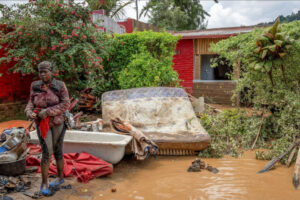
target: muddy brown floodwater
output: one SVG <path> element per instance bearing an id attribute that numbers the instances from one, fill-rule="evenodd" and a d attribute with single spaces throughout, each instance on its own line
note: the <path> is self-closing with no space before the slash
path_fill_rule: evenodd
<path id="1" fill-rule="evenodd" d="M 292 184 L 293 164 L 289 169 L 281 165 L 277 165 L 275 170 L 261 174 L 256 173 L 264 167 L 267 161 L 263 161 L 255 160 L 255 151 L 248 151 L 240 158 L 235 158 L 227 156 L 221 159 L 202 159 L 208 164 L 219 169 L 219 174 L 214 174 L 205 170 L 198 172 L 187 172 L 187 169 L 196 156 L 182 157 L 178 156 L 152 157 L 144 161 L 137 161 L 130 157 L 124 158 L 119 164 L 114 166 L 114 172 L 111 176 L 95 179 L 86 184 L 78 183 L 75 178 L 67 178 L 66 183 L 70 183 L 74 187 L 70 190 L 62 190 L 56 193 L 55 196 L 46 198 L 56 200 L 61 199 L 78 200 L 76 199 L 107 200 L 162 200 L 166 199 L 179 200 L 220 200 L 224 199 L 237 200 L 295 200 L 300 199 L 300 190 L 295 190 Z M 31 199 L 19 194 L 9 195 L 16 199 Z M 38 184 L 35 184 L 36 190 L 38 190 Z"/>
<path id="2" fill-rule="evenodd" d="M 198 172 L 186 172 L 187 168 L 196 157 L 163 157 L 151 158 L 145 161 L 138 161 L 128 158 L 124 159 L 121 163 L 115 166 L 114 173 L 108 177 L 96 179 L 91 181 L 87 184 L 82 184 L 74 182 L 72 191 L 59 192 L 53 199 L 94 199 L 117 200 L 159 200 L 163 199 L 194 200 L 217 200 L 221 199 L 242 200 L 246 199 L 255 200 L 285 200 L 283 199 L 293 200 L 300 199 L 300 190 L 293 189 L 292 180 L 293 166 L 287 168 L 281 165 L 277 165 L 275 170 L 262 174 L 257 174 L 257 171 L 264 167 L 267 161 L 260 161 L 255 159 L 255 153 L 254 152 L 247 152 L 240 158 L 225 157 L 221 159 L 204 159 L 205 162 L 219 169 L 219 174 L 214 174 L 205 170 Z"/>

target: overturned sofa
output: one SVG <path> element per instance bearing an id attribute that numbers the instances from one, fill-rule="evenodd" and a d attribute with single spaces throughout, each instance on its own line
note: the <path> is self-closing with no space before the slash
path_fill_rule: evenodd
<path id="1" fill-rule="evenodd" d="M 192 155 L 205 148 L 210 144 L 210 137 L 206 131 L 201 125 L 195 114 L 186 92 L 181 88 L 159 87 L 148 87 L 146 88 L 139 88 L 123 90 L 118 90 L 106 92 L 102 95 L 102 114 L 104 127 L 109 128 L 110 120 L 119 117 L 119 118 L 128 122 L 135 127 L 141 130 L 144 134 L 155 142 L 159 147 L 159 155 Z"/>

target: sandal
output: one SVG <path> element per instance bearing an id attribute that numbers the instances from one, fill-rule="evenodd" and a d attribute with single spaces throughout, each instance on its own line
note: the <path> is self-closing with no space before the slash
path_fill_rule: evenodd
<path id="1" fill-rule="evenodd" d="M 58 186 L 59 185 L 63 183 L 64 183 L 64 177 L 61 181 L 57 181 L 60 179 L 56 179 L 55 181 L 50 182 L 49 186 L 52 187 Z"/>
<path id="2" fill-rule="evenodd" d="M 48 188 L 50 187 L 48 187 L 44 189 L 41 187 L 40 188 L 40 193 L 45 196 L 51 196 L 52 194 L 51 190 Z"/>

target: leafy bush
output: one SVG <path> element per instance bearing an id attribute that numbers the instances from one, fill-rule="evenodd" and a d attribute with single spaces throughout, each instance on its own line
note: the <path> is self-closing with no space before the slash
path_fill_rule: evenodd
<path id="1" fill-rule="evenodd" d="M 226 110 L 216 116 L 212 116 L 208 114 L 202 114 L 200 119 L 201 123 L 211 136 L 211 145 L 206 149 L 200 152 L 198 156 L 205 157 L 214 157 L 219 158 L 224 155 L 228 154 L 232 156 L 238 156 L 245 150 L 249 149 L 254 141 L 259 128 L 260 123 L 260 119 L 256 117 L 251 117 L 251 118 L 246 115 L 246 112 L 238 109 L 232 110 Z M 263 145 L 263 140 L 259 140 L 257 145 Z"/>
<path id="2" fill-rule="evenodd" d="M 178 79 L 177 74 L 172 68 L 172 57 L 160 60 L 153 57 L 149 52 L 143 52 L 145 53 L 140 53 L 132 56 L 132 60 L 131 61 L 124 70 L 120 72 L 118 79 L 120 86 L 122 89 L 138 87 L 153 86 L 174 86 L 174 84 L 178 83 Z"/>
<path id="3" fill-rule="evenodd" d="M 1 45 L 8 45 L 7 54 L 1 58 L 1 62 L 5 62 L 16 61 L 16 65 L 12 68 L 13 72 L 21 72 L 23 75 L 37 72 L 37 64 L 44 60 L 48 60 L 52 62 L 56 69 L 56 74 L 58 78 L 64 80 L 71 91 L 80 90 L 86 87 L 87 80 L 95 79 L 99 80 L 103 80 L 103 61 L 109 56 L 110 48 L 110 40 L 96 29 L 90 18 L 90 10 L 82 5 L 69 1 L 70 3 L 66 4 L 62 1 L 46 0 L 38 0 L 21 5 L 17 5 L 13 8 L 7 7 L 6 6 L 0 9 L 3 16 L 0 20 L 1 24 L 5 24 L 5 28 L 1 33 Z"/>
<path id="4" fill-rule="evenodd" d="M 272 32 L 277 25 L 263 29 L 256 29 L 249 33 L 243 34 L 223 40 L 212 46 L 210 50 L 218 54 L 222 57 L 230 61 L 234 68 L 238 67 L 237 63 L 240 63 L 241 73 L 241 77 L 237 82 L 235 94 L 242 94 L 241 102 L 249 102 L 259 109 L 263 109 L 272 114 L 268 120 L 267 128 L 262 133 L 261 137 L 266 141 L 273 141 L 271 146 L 266 146 L 270 149 L 269 154 L 264 154 L 264 156 L 258 156 L 258 158 L 270 158 L 277 155 L 285 150 L 288 145 L 292 143 L 294 136 L 299 136 L 300 124 L 300 55 L 300 20 L 286 24 L 278 25 L 278 29 L 273 34 Z M 279 33 L 282 37 L 282 45 L 275 40 Z M 252 65 L 255 57 L 260 66 Z M 262 45 L 260 42 L 267 40 L 268 44 Z M 280 55 L 280 53 L 284 53 L 284 56 Z M 284 49 L 279 46 L 283 45 Z M 266 53 L 262 52 L 267 49 Z M 258 51 L 258 47 L 262 48 Z M 290 43 L 291 39 L 294 42 Z M 274 49 L 272 45 L 275 45 Z"/>
<path id="5" fill-rule="evenodd" d="M 171 86 L 178 85 L 179 81 L 177 73 L 172 69 L 172 58 L 174 54 L 177 41 L 180 38 L 164 32 L 143 31 L 145 32 L 135 32 L 128 34 L 116 35 L 114 38 L 114 49 L 108 61 L 105 62 L 104 69 L 107 74 L 106 84 L 108 89 L 120 89 L 150 86 Z M 98 93 L 101 93 L 101 87 Z"/>

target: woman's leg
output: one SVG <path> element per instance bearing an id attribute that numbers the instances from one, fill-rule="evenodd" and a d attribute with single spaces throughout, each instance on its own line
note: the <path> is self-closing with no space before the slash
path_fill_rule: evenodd
<path id="1" fill-rule="evenodd" d="M 56 160 L 57 170 L 57 174 L 58 180 L 56 181 L 60 182 L 64 177 L 63 172 L 64 167 L 63 148 L 63 141 L 66 129 L 65 125 L 63 123 L 62 125 L 54 126 L 52 129 L 53 136 L 52 139 L 53 144 L 54 156 Z"/>
<path id="2" fill-rule="evenodd" d="M 53 141 L 52 137 L 52 133 L 51 128 L 49 130 L 45 139 L 42 138 L 40 132 L 40 131 L 38 124 L 36 128 L 38 135 L 37 133 L 42 149 L 42 153 L 41 166 L 42 182 L 41 187 L 42 189 L 46 189 L 48 186 L 48 175 L 50 159 L 51 159 L 53 152 L 53 146 L 52 141 Z"/>

